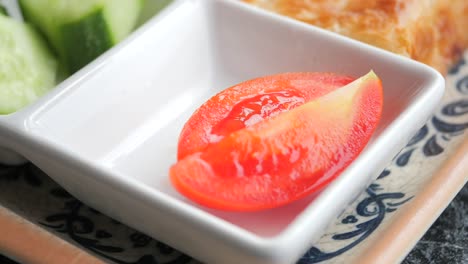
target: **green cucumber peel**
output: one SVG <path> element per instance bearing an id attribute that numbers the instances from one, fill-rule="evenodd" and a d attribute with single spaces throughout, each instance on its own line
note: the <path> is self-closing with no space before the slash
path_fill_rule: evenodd
<path id="1" fill-rule="evenodd" d="M 66 71 L 72 74 L 126 37 L 135 27 L 143 5 L 144 0 L 82 0 L 78 1 L 50 0 L 19 0 L 25 17 L 29 21 L 39 28 L 59 56 L 62 64 L 66 66 Z"/>
<path id="2" fill-rule="evenodd" d="M 0 5 L 0 14 L 7 16 L 8 16 L 8 14 L 6 8 Z"/>
<path id="3" fill-rule="evenodd" d="M 78 21 L 65 24 L 60 27 L 60 35 L 64 49 L 64 58 L 71 72 L 75 72 L 77 71 L 93 60 L 114 45 L 110 35 L 109 28 L 103 16 L 102 9 L 93 12 Z"/>

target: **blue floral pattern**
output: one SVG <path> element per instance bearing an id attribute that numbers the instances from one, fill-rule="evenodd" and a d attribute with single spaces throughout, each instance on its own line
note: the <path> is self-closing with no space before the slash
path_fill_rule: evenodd
<path id="1" fill-rule="evenodd" d="M 324 252 L 316 247 L 312 247 L 298 262 L 302 264 L 315 263 L 329 259 L 339 255 L 349 250 L 366 238 L 381 224 L 384 219 L 386 214 L 393 212 L 401 205 L 409 201 L 412 197 L 403 199 L 406 195 L 400 192 L 390 193 L 383 192 L 379 193 L 384 190 L 379 185 L 374 183 L 369 186 L 366 191 L 369 196 L 359 202 L 356 208 L 356 214 L 366 220 L 358 222 L 358 218 L 354 215 L 349 215 L 342 219 L 342 224 L 352 224 L 356 227 L 344 233 L 336 234 L 332 236 L 333 240 L 354 240 L 347 245 L 332 252 Z"/>
<path id="2" fill-rule="evenodd" d="M 70 239 L 94 253 L 102 257 L 115 263 L 124 264 L 170 264 L 182 264 L 190 262 L 191 258 L 184 254 L 178 252 L 163 243 L 158 242 L 143 234 L 136 231 L 131 234 L 128 238 L 133 243 L 133 248 L 144 247 L 154 244 L 156 250 L 159 254 L 164 256 L 165 261 L 158 260 L 157 257 L 151 254 L 145 254 L 134 261 L 127 261 L 114 256 L 113 253 L 121 253 L 126 250 L 132 250 L 119 246 L 114 246 L 108 243 L 108 239 L 113 237 L 110 231 L 114 225 L 122 225 L 116 221 L 111 221 L 112 223 L 109 230 L 96 229 L 92 218 L 81 213 L 82 210 L 87 210 L 96 215 L 101 213 L 85 205 L 67 193 L 64 189 L 57 187 L 50 191 L 51 195 L 59 199 L 63 199 L 64 207 L 59 213 L 47 216 L 44 221 L 38 222 L 44 226 L 54 230 L 55 232 L 64 233 L 68 235 Z"/>

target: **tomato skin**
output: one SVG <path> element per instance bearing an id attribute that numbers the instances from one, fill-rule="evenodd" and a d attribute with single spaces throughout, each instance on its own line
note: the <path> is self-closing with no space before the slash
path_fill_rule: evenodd
<path id="1" fill-rule="evenodd" d="M 321 189 L 340 174 L 356 157 L 366 145 L 376 127 L 381 115 L 383 100 L 382 87 L 379 78 L 371 76 L 361 82 L 359 86 L 344 96 L 337 92 L 329 93 L 342 86 L 329 85 L 322 89 L 313 89 L 306 91 L 292 92 L 296 97 L 299 93 L 310 102 L 293 101 L 291 108 L 278 114 L 249 126 L 238 128 L 236 124 L 230 134 L 226 132 L 213 142 L 199 140 L 194 152 L 187 151 L 170 170 L 171 182 L 179 192 L 202 205 L 223 210 L 244 211 L 253 211 L 267 209 L 287 204 Z M 333 85 L 337 75 L 326 75 L 321 79 L 316 75 L 298 74 L 293 77 L 314 76 L 315 80 L 329 80 Z M 209 100 L 201 109 L 207 104 L 217 102 L 216 97 L 232 94 L 231 88 Z M 350 77 L 337 78 L 342 82 L 349 83 Z M 213 127 L 225 121 L 220 117 Z M 189 119 L 187 125 L 194 126 Z M 242 87 L 244 83 L 233 87 Z M 212 111 L 219 113 L 215 107 Z M 279 92 L 273 89 L 268 92 Z M 200 128 L 192 127 L 193 131 Z M 236 106 L 239 102 L 230 104 Z"/>
<path id="2" fill-rule="evenodd" d="M 354 78 L 333 73 L 302 72 L 298 73 L 285 73 L 253 79 L 233 86 L 227 89 L 222 91 L 211 98 L 195 111 L 191 117 L 184 126 L 179 137 L 177 157 L 180 160 L 188 155 L 201 151 L 210 144 L 219 141 L 223 136 L 217 135 L 212 133 L 212 129 L 218 125 L 229 116 L 234 107 L 245 100 L 262 94 L 283 93 L 287 91 L 303 99 L 300 103 L 296 104 L 295 107 L 328 93 L 351 82 Z"/>

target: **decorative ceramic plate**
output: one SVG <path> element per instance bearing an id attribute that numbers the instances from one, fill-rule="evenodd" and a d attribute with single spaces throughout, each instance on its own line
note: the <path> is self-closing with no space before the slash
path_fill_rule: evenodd
<path id="1" fill-rule="evenodd" d="M 126 263 L 186 263 L 194 260 L 160 242 L 153 241 L 148 235 L 170 243 L 183 251 L 206 261 L 228 262 L 263 261 L 290 262 L 300 257 L 300 263 L 333 262 L 395 262 L 403 258 L 467 180 L 466 155 L 468 145 L 464 131 L 468 126 L 467 107 L 468 67 L 464 66 L 466 59 L 453 68 L 446 80 L 446 90 L 443 103 L 423 127 L 440 96 L 440 76 L 424 65 L 337 35 L 231 1 L 178 1 L 145 25 L 128 39 L 73 76 L 36 103 L 2 120 L 3 130 L 13 143 L 7 145 L 30 159 L 85 203 L 148 234 L 138 232 L 92 209 L 72 196 L 31 164 L 1 167 L 0 203 L 9 210 L 1 209 L 0 218 L 3 237 L 0 241 L 0 250 L 19 260 L 49 263 L 83 259 L 97 261 L 91 254 L 107 262 Z M 344 72 L 358 76 L 367 70 L 371 64 L 383 81 L 387 103 L 382 124 L 375 138 L 357 161 L 319 196 L 280 210 L 248 217 L 207 210 L 190 203 L 171 189 L 165 176 L 174 156 L 177 131 L 190 112 L 207 97 L 215 92 L 208 87 L 222 88 L 252 77 L 283 71 L 315 70 Z M 303 58 L 308 48 L 322 51 L 309 58 Z M 11 210 L 25 219 L 19 222 Z M 61 239 L 48 235 L 44 230 L 51 231 Z M 86 109 L 76 107 L 86 101 Z M 71 242 L 79 248 L 66 244 L 63 240 Z M 153 160 L 164 161 L 160 167 Z M 134 135 L 127 138 L 121 131 Z M 390 165 L 383 169 L 398 152 Z"/>

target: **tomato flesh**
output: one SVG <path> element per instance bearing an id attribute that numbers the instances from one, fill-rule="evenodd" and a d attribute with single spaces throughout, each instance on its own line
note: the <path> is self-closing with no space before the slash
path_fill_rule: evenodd
<path id="1" fill-rule="evenodd" d="M 197 140 L 199 145 L 194 152 L 182 155 L 179 160 L 170 170 L 171 181 L 178 191 L 200 204 L 217 209 L 241 211 L 252 211 L 272 208 L 286 204 L 319 190 L 335 178 L 352 162 L 365 146 L 375 129 L 380 118 L 383 101 L 381 82 L 375 75 L 368 75 L 340 89 L 333 87 L 316 97 L 309 95 L 305 96 L 306 92 L 286 87 L 282 90 L 267 91 L 259 95 L 239 97 L 238 101 L 231 103 L 232 107 L 211 127 L 202 129 L 208 134 L 215 135 L 211 141 Z M 214 97 L 226 98 L 233 91 L 229 89 Z M 201 129 L 190 125 L 190 119 L 188 123 L 193 130 Z M 182 136 L 179 142 L 186 142 Z"/>
<path id="2" fill-rule="evenodd" d="M 268 111 L 261 112 L 253 105 L 260 104 L 263 96 L 270 95 L 280 102 L 287 101 L 286 98 L 293 101 L 286 108 L 291 108 L 324 95 L 351 82 L 354 78 L 347 76 L 339 75 L 332 73 L 302 72 L 298 73 L 285 73 L 253 79 L 236 85 L 225 90 L 212 97 L 199 108 L 195 112 L 187 122 L 181 132 L 178 145 L 178 161 L 188 155 L 201 151 L 210 144 L 217 142 L 230 132 L 228 127 L 232 126 L 233 131 L 249 124 L 241 121 L 235 121 L 236 113 L 241 113 L 244 108 L 251 108 L 265 120 L 268 116 L 265 115 Z M 275 113 L 281 113 L 281 105 Z M 238 110 L 234 110 L 237 106 Z"/>
<path id="3" fill-rule="evenodd" d="M 306 99 L 296 91 L 289 91 L 285 90 L 257 95 L 243 100 L 235 105 L 228 115 L 212 128 L 211 134 L 222 136 L 226 136 L 233 132 L 243 128 L 248 127 L 286 111 L 290 110 L 304 103 Z"/>

